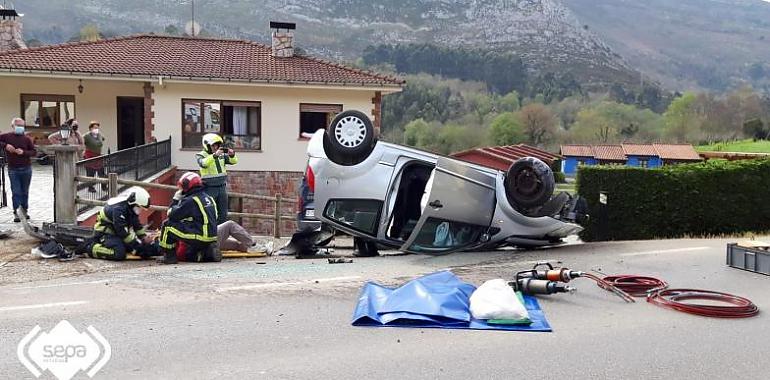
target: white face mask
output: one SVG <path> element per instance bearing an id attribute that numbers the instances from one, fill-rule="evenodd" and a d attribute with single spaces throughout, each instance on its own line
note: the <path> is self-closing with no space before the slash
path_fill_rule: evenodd
<path id="1" fill-rule="evenodd" d="M 133 209 L 133 211 L 137 216 L 141 214 L 142 208 L 138 206 L 134 206 Z"/>
<path id="2" fill-rule="evenodd" d="M 91 130 L 91 133 L 94 135 L 98 135 L 99 133 L 99 128 L 95 128 Z"/>

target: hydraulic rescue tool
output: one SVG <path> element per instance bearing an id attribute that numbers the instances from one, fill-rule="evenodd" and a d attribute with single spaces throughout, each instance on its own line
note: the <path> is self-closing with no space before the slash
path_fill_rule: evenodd
<path id="1" fill-rule="evenodd" d="M 515 277 L 514 281 L 509 283 L 516 290 L 528 294 L 549 294 L 570 292 L 574 292 L 576 289 L 565 284 L 577 278 L 587 278 L 593 280 L 601 287 L 614 293 L 627 302 L 635 302 L 633 298 L 627 293 L 604 280 L 590 273 L 582 271 L 577 271 L 566 268 L 555 268 L 550 262 L 539 262 L 530 270 L 518 272 Z"/>

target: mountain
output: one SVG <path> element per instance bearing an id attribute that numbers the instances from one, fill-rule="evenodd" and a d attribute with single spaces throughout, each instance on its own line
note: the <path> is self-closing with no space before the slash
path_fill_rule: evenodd
<path id="1" fill-rule="evenodd" d="M 770 29 L 770 4 L 761 0 L 379 0 L 196 0 L 195 18 L 207 32 L 215 35 L 268 42 L 270 20 L 297 22 L 296 45 L 312 54 L 349 61 L 357 59 L 367 46 L 385 43 L 430 43 L 514 52 L 522 57 L 529 70 L 535 74 L 571 72 L 581 83 L 604 86 L 613 82 L 639 85 L 641 69 L 645 81 L 657 81 L 674 90 L 701 88 L 720 90 L 747 82 L 770 91 Z M 95 23 L 104 34 L 162 32 L 169 24 L 181 29 L 191 17 L 190 0 L 26 0 L 17 4 L 20 12 L 25 13 L 25 36 L 49 43 L 63 42 L 74 36 L 83 25 Z"/>
<path id="2" fill-rule="evenodd" d="M 549 72 L 570 73 L 584 84 L 606 86 L 613 82 L 636 83 L 638 75 L 593 32 L 585 29 L 572 12 L 558 0 L 386 0 L 375 2 L 368 0 L 267 0 L 261 1 L 197 0 L 195 17 L 210 34 L 268 42 L 270 20 L 295 22 L 299 25 L 296 34 L 297 45 L 308 52 L 334 59 L 356 60 L 367 46 L 385 43 L 429 43 L 513 52 L 521 57 L 534 75 Z M 161 31 L 170 24 L 180 29 L 191 17 L 190 1 L 154 0 L 26 0 L 18 11 L 25 13 L 25 36 L 49 43 L 62 42 L 75 35 L 82 25 L 93 23 L 109 34 L 120 34 Z"/>
<path id="3" fill-rule="evenodd" d="M 591 30 L 595 32 L 634 67 L 671 88 L 680 89 L 702 88 L 720 91 L 747 82 L 770 93 L 770 32 L 770 3 L 760 0 L 564 0 L 564 4 Z"/>

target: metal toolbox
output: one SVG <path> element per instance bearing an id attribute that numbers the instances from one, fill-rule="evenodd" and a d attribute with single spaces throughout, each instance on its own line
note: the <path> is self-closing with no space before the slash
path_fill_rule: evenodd
<path id="1" fill-rule="evenodd" d="M 766 275 L 770 275 L 770 251 L 756 247 L 747 247 L 741 246 L 735 243 L 731 243 L 727 245 L 727 265 L 732 267 Z"/>

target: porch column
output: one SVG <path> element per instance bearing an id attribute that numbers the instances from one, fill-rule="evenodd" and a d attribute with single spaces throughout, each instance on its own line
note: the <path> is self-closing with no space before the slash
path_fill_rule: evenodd
<path id="1" fill-rule="evenodd" d="M 56 177 L 54 178 L 55 184 L 54 204 L 55 210 L 55 222 L 62 224 L 77 224 L 77 207 L 75 203 L 76 187 L 75 177 L 76 175 L 76 164 L 78 146 L 68 145 L 53 145 L 50 149 L 55 153 L 55 169 Z"/>
<path id="2" fill-rule="evenodd" d="M 150 82 L 145 82 L 143 87 L 144 93 L 144 139 L 145 143 L 149 143 L 153 141 L 152 138 L 153 137 L 154 125 L 153 121 L 154 119 L 154 113 L 153 108 L 154 104 L 154 100 L 152 96 L 154 92 L 154 88 Z"/>
<path id="3" fill-rule="evenodd" d="M 373 122 L 376 136 L 380 136 L 381 124 L 381 113 L 382 93 L 376 90 L 375 95 L 372 99 L 372 104 L 375 106 L 372 110 L 372 115 L 374 119 Z"/>

